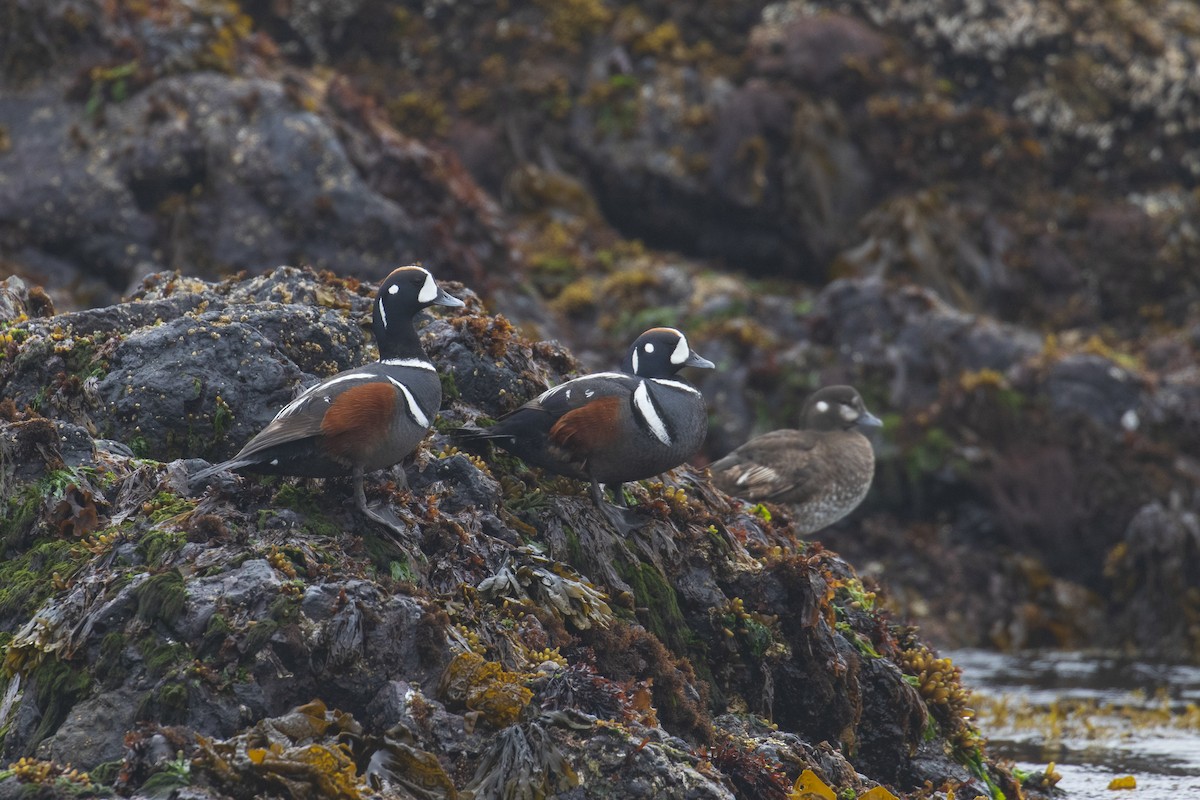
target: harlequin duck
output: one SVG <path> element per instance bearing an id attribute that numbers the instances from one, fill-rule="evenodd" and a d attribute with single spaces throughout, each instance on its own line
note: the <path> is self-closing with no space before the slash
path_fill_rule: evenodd
<path id="1" fill-rule="evenodd" d="M 713 483 L 726 493 L 755 502 L 769 501 L 794 505 L 796 512 L 796 524 L 805 535 L 819 530 L 849 514 L 866 496 L 873 478 L 874 456 L 871 443 L 855 426 L 881 426 L 882 422 L 867 410 L 858 392 L 850 386 L 829 386 L 816 391 L 807 401 L 801 413 L 803 430 L 776 430 L 752 439 L 710 466 Z"/>
<path id="2" fill-rule="evenodd" d="M 194 475 L 192 481 L 201 481 L 225 470 L 310 477 L 353 476 L 356 505 L 367 517 L 392 528 L 393 522 L 367 508 L 363 484 L 364 473 L 388 467 L 404 459 L 424 437 L 441 403 L 441 382 L 416 333 L 413 320 L 420 311 L 432 305 L 459 307 L 465 303 L 442 290 L 428 271 L 415 265 L 395 269 L 380 285 L 373 307 L 373 328 L 379 351 L 379 361 L 337 374 L 313 386 L 282 408 L 273 420 L 232 458 Z"/>
<path id="3" fill-rule="evenodd" d="M 603 501 L 600 484 L 608 484 L 620 504 L 624 505 L 621 483 L 651 477 L 680 465 L 700 448 L 707 431 L 707 410 L 700 391 L 673 376 L 685 366 L 711 368 L 715 365 L 692 351 L 683 333 L 673 328 L 657 327 L 644 332 L 629 348 L 620 372 L 599 372 L 572 379 L 547 391 L 498 420 L 494 426 L 483 430 L 459 430 L 460 440 L 490 440 L 524 460 L 558 474 L 591 482 L 591 499 L 620 532 L 628 532 L 636 526 L 626 521 L 618 510 Z"/>

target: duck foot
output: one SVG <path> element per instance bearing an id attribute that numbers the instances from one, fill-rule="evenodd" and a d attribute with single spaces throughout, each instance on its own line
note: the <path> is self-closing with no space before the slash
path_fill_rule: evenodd
<path id="1" fill-rule="evenodd" d="M 594 480 L 591 483 L 591 496 L 596 507 L 621 535 L 630 535 L 642 528 L 648 520 L 625 504 L 621 484 L 616 485 L 613 492 L 615 497 L 619 499 L 620 505 L 609 504 L 604 498 L 599 483 Z"/>
<path id="2" fill-rule="evenodd" d="M 649 521 L 645 516 L 630 508 L 623 508 L 606 503 L 597 507 L 619 534 L 627 536 L 635 533 L 645 526 Z"/>
<path id="3" fill-rule="evenodd" d="M 384 529 L 390 539 L 399 547 L 407 553 L 412 543 L 411 536 L 411 531 L 396 514 L 386 509 L 377 511 L 363 504 L 358 510 L 366 517 Z"/>
<path id="4" fill-rule="evenodd" d="M 382 527 L 395 544 L 407 553 L 411 545 L 411 530 L 395 513 L 388 509 L 377 511 L 367 505 L 361 472 L 354 475 L 354 483 L 355 505 L 362 515 Z"/>

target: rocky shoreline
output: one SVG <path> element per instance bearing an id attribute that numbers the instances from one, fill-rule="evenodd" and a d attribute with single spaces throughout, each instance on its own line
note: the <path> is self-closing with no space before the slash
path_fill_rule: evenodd
<path id="1" fill-rule="evenodd" d="M 219 754 L 303 747 L 275 729 L 312 730 L 337 773 L 333 737 L 346 740 L 363 776 L 389 726 L 428 700 L 433 711 L 385 749 L 429 782 L 407 792 L 465 790 L 488 757 L 477 733 L 511 729 L 446 671 L 457 655 L 475 652 L 501 707 L 521 709 L 511 751 L 571 754 L 543 770 L 602 793 L 605 777 L 645 759 L 750 798 L 811 768 L 832 786 L 863 791 L 854 771 L 901 789 L 966 768 L 937 749 L 953 739 L 953 671 L 921 646 L 1100 649 L 1188 663 L 1200 658 L 1200 283 L 1197 6 L 1164 1 L 1112 7 L 1044 0 L 997 7 L 944 2 L 616 3 L 594 0 L 463 3 L 11 0 L 0 42 L 0 279 L 0 332 L 5 554 L 0 619 L 8 660 L 3 753 L 111 765 L 92 776 L 121 790 L 198 775 L 218 794 L 254 771 Z M 411 261 L 471 290 L 467 312 L 434 317 L 425 330 L 431 354 L 446 371 L 444 426 L 496 415 L 576 370 L 611 368 L 633 337 L 652 324 L 678 325 L 718 369 L 698 381 L 711 411 L 709 438 L 694 467 L 636 490 L 660 520 L 643 542 L 597 540 L 581 487 L 450 450 L 439 429 L 409 472 L 411 498 L 375 476 L 372 502 L 391 501 L 421 535 L 395 542 L 360 530 L 336 483 L 230 481 L 201 498 L 186 494 L 182 459 L 227 457 L 303 385 L 370 357 L 362 321 L 373 281 Z M 785 508 L 751 512 L 708 490 L 702 467 L 762 431 L 793 425 L 806 395 L 829 383 L 853 383 L 884 422 L 873 489 L 857 512 L 807 543 L 793 540 Z M 641 748 L 601 741 L 585 767 L 565 690 L 595 718 L 647 730 Z M 211 595 L 245 564 L 248 595 L 223 612 Z M 819 715 L 795 704 L 792 668 L 816 681 Z M 300 707 L 353 673 L 371 687 Z M 367 638 L 397 624 L 418 657 Z M 39 784 L 71 779 L 40 761 L 19 773 Z M 922 705 L 943 738 L 913 737 Z M 830 670 L 791 665 L 797 653 L 826 654 Z M 146 734 L 121 750 L 119 727 L 133 719 Z M 595 655 L 615 642 L 630 659 L 617 665 Z M 429 758 L 466 766 L 440 779 Z M 117 721 L 92 739 L 87 716 Z M 462 593 L 489 580 L 495 597 Z"/>
<path id="2" fill-rule="evenodd" d="M 178 797 L 319 796 L 457 797 L 786 797 L 803 769 L 840 791 L 886 784 L 906 793 L 929 785 L 987 794 L 989 783 L 1013 789 L 1011 773 L 987 761 L 954 668 L 891 616 L 845 561 L 816 543 L 796 541 L 784 511 L 730 502 L 692 467 L 634 487 L 634 496 L 653 521 L 632 538 L 617 537 L 577 483 L 532 472 L 510 457 L 482 459 L 457 451 L 436 431 L 405 470 L 412 490 L 400 493 L 385 471 L 368 479 L 369 496 L 388 505 L 409 528 L 406 541 L 357 518 L 342 482 L 232 477 L 196 497 L 187 491 L 188 459 L 225 457 L 298 386 L 361 360 L 369 347 L 361 322 L 371 286 L 283 267 L 263 277 L 217 283 L 156 274 L 126 304 L 35 318 L 20 308 L 4 329 L 11 340 L 0 370 L 6 400 L 0 430 L 6 504 L 0 626 L 5 632 L 4 757 L 31 758 L 8 781 L 30 780 L 37 763 L 67 764 L 126 796 L 175 785 Z M 437 429 L 498 414 L 578 367 L 565 349 L 526 340 L 459 286 L 469 308 L 432 316 L 422 337 L 444 380 L 447 398 Z M 43 786 L 84 781 L 50 772 Z"/>

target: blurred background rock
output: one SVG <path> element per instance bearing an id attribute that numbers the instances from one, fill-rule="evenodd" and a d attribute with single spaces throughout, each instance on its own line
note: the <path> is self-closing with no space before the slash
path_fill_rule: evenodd
<path id="1" fill-rule="evenodd" d="M 941 645 L 1108 647 L 1152 657 L 1200 659 L 1200 365 L 1200 35 L 1200 8 L 1191 3 L 958 2 L 604 2 L 600 0 L 464 3 L 359 0 L 91 2 L 87 0 L 4 0 L 0 52 L 0 272 L 42 287 L 58 311 L 109 305 L 163 269 L 206 278 L 294 263 L 376 282 L 394 265 L 420 261 L 442 278 L 463 281 L 531 338 L 558 338 L 590 368 L 611 366 L 648 324 L 678 325 L 719 369 L 700 378 L 714 423 L 701 462 L 722 455 L 756 432 L 792 425 L 807 393 L 824 383 L 853 383 L 885 421 L 875 488 L 862 508 L 818 538 L 888 587 L 892 603 Z"/>

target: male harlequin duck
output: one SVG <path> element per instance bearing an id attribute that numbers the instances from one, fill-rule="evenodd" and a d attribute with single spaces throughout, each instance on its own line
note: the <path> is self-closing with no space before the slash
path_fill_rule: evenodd
<path id="1" fill-rule="evenodd" d="M 590 481 L 593 502 L 622 533 L 637 527 L 625 521 L 620 512 L 603 501 L 600 484 L 609 485 L 619 503 L 625 504 L 620 484 L 651 477 L 680 465 L 699 449 L 707 432 L 707 410 L 700 391 L 673 376 L 685 366 L 711 368 L 715 365 L 692 351 L 683 333 L 673 328 L 656 327 L 645 332 L 631 345 L 620 372 L 599 372 L 575 378 L 549 390 L 498 420 L 494 426 L 483 430 L 459 430 L 459 438 L 465 441 L 490 440 L 531 464 L 565 476 Z"/>
<path id="2" fill-rule="evenodd" d="M 363 474 L 388 467 L 404 459 L 424 437 L 441 403 L 441 382 L 416 333 L 413 320 L 420 311 L 432 305 L 459 307 L 465 303 L 442 290 L 428 271 L 415 265 L 395 269 L 380 285 L 373 307 L 373 328 L 380 356 L 378 361 L 337 374 L 313 386 L 282 408 L 273 420 L 229 460 L 197 473 L 191 480 L 199 482 L 225 470 L 310 477 L 353 476 L 356 505 L 367 517 L 392 528 L 390 520 L 368 509 L 363 486 Z"/>
<path id="3" fill-rule="evenodd" d="M 769 501 L 794 505 L 797 524 L 803 534 L 813 533 L 839 520 L 853 510 L 865 497 L 873 480 L 874 456 L 871 443 L 855 426 L 881 426 L 882 422 L 867 410 L 858 392 L 850 386 L 831 386 L 820 389 L 809 398 L 801 413 L 803 430 L 776 430 L 752 439 L 710 466 L 713 483 L 726 493 L 755 502 Z"/>

